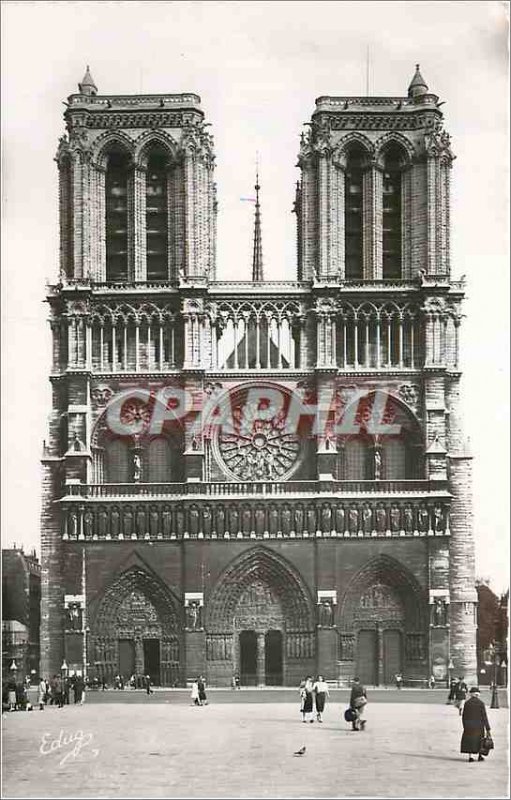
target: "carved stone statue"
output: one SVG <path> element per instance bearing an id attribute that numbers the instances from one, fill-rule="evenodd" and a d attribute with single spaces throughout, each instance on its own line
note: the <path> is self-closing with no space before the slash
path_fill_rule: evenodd
<path id="1" fill-rule="evenodd" d="M 374 455 L 374 474 L 375 480 L 380 480 L 382 473 L 382 456 L 380 450 L 376 448 Z"/>
<path id="2" fill-rule="evenodd" d="M 192 506 L 189 512 L 190 534 L 197 537 L 199 530 L 199 512 L 196 506 Z"/>
<path id="3" fill-rule="evenodd" d="M 98 515 L 98 532 L 102 539 L 104 537 L 108 534 L 108 511 L 104 508 L 100 508 Z"/>
<path id="4" fill-rule="evenodd" d="M 371 508 L 366 504 L 363 509 L 363 529 L 365 533 L 370 533 L 372 530 L 372 512 Z"/>
<path id="5" fill-rule="evenodd" d="M 332 515 L 331 508 L 329 504 L 323 504 L 321 513 L 321 517 L 322 531 L 325 533 L 330 533 L 332 529 Z"/>
<path id="6" fill-rule="evenodd" d="M 233 505 L 229 510 L 229 532 L 232 536 L 236 536 L 239 530 L 239 516 L 237 508 Z"/>
<path id="7" fill-rule="evenodd" d="M 336 525 L 336 530 L 338 534 L 343 534 L 345 529 L 345 515 L 344 508 L 339 505 L 336 509 L 335 515 Z"/>
<path id="8" fill-rule="evenodd" d="M 81 607 L 79 603 L 71 603 L 68 608 L 68 629 L 75 631 L 80 631 L 82 628 L 82 612 Z"/>
<path id="9" fill-rule="evenodd" d="M 123 519 L 123 532 L 125 537 L 130 537 L 133 531 L 133 515 L 131 509 L 127 508 L 124 512 Z"/>
<path id="10" fill-rule="evenodd" d="M 208 537 L 211 535 L 212 527 L 212 517 L 211 510 L 209 506 L 204 506 L 202 515 L 203 523 L 202 527 L 204 535 Z"/>
<path id="11" fill-rule="evenodd" d="M 187 627 L 193 630 L 195 630 L 201 627 L 200 621 L 201 611 L 198 601 L 191 601 L 187 607 Z"/>
<path id="12" fill-rule="evenodd" d="M 289 506 L 285 505 L 282 510 L 281 514 L 282 526 L 282 531 L 284 536 L 289 536 L 291 528 L 291 512 Z"/>
<path id="13" fill-rule="evenodd" d="M 181 538 L 184 532 L 184 514 L 182 506 L 178 506 L 175 513 L 176 525 L 176 532 L 178 537 Z"/>
<path id="14" fill-rule="evenodd" d="M 401 513 L 399 508 L 395 505 L 391 507 L 390 515 L 391 525 L 391 529 L 394 533 L 400 530 L 401 520 Z"/>
<path id="15" fill-rule="evenodd" d="M 75 511 L 70 511 L 68 518 L 68 536 L 72 538 L 76 538 L 77 534 L 77 515 Z"/>
<path id="16" fill-rule="evenodd" d="M 216 532 L 218 536 L 223 536 L 225 529 L 225 514 L 224 510 L 221 505 L 216 512 Z"/>
<path id="17" fill-rule="evenodd" d="M 277 534 L 278 527 L 278 512 L 275 506 L 271 506 L 269 514 L 269 531 L 272 536 Z"/>
<path id="18" fill-rule="evenodd" d="M 350 532 L 354 533 L 358 532 L 359 526 L 359 513 L 357 508 L 349 508 L 349 528 Z"/>
<path id="19" fill-rule="evenodd" d="M 387 516 L 386 511 L 383 505 L 379 505 L 376 510 L 376 524 L 378 532 L 385 532 L 387 528 Z"/>
<path id="20" fill-rule="evenodd" d="M 333 609 L 332 602 L 330 598 L 322 598 L 319 608 L 319 624 L 323 627 L 332 627 L 333 623 Z"/>
<path id="21" fill-rule="evenodd" d="M 403 527 L 406 532 L 412 532 L 414 528 L 413 523 L 413 510 L 411 506 L 407 505 L 404 509 L 403 515 L 404 519 Z"/>
<path id="22" fill-rule="evenodd" d="M 152 506 L 150 512 L 150 533 L 152 537 L 156 537 L 159 532 L 159 517 L 158 512 L 155 506 Z"/>
<path id="23" fill-rule="evenodd" d="M 146 513 L 144 508 L 140 507 L 138 508 L 136 517 L 137 521 L 137 532 L 140 536 L 144 536 L 146 532 Z"/>
<path id="24" fill-rule="evenodd" d="M 141 478 L 141 459 L 139 454 L 135 453 L 133 457 L 133 482 L 139 482 Z"/>
<path id="25" fill-rule="evenodd" d="M 242 530 L 244 534 L 250 534 L 251 528 L 251 509 L 247 506 L 243 508 L 242 517 Z"/>
<path id="26" fill-rule="evenodd" d="M 111 512 L 111 533 L 112 537 L 116 537 L 119 535 L 120 525 L 120 515 L 118 510 L 115 506 Z M 100 511 L 99 516 L 99 521 L 100 535 L 102 535 L 102 525 L 104 522 L 105 530 L 105 536 L 107 532 L 108 516 L 106 512 Z M 104 514 L 103 521 L 102 523 L 102 517 Z"/>
<path id="27" fill-rule="evenodd" d="M 315 508 L 311 506 L 307 511 L 307 530 L 309 535 L 313 535 L 316 531 L 317 527 L 316 520 L 316 512 Z"/>
<path id="28" fill-rule="evenodd" d="M 298 505 L 295 510 L 295 521 L 294 528 L 297 534 L 302 534 L 303 530 L 303 519 L 304 515 L 302 506 Z"/>
<path id="29" fill-rule="evenodd" d="M 434 517 L 435 531 L 440 532 L 444 530 L 444 516 L 442 508 L 440 506 L 436 506 L 434 510 Z"/>
<path id="30" fill-rule="evenodd" d="M 257 536 L 261 536 L 264 534 L 265 526 L 265 514 L 264 510 L 260 507 L 258 507 L 255 512 L 255 531 Z"/>
<path id="31" fill-rule="evenodd" d="M 86 538 L 92 538 L 93 532 L 93 519 L 94 521 L 93 515 L 91 511 L 87 511 L 84 516 L 84 532 Z"/>
<path id="32" fill-rule="evenodd" d="M 418 527 L 419 531 L 427 531 L 429 528 L 429 512 L 427 508 L 423 505 L 421 505 L 418 511 Z"/>

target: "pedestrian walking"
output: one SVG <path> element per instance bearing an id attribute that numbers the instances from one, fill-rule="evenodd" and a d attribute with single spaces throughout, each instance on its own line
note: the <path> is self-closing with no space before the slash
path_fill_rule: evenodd
<path id="1" fill-rule="evenodd" d="M 62 681 L 63 687 L 63 693 L 62 697 L 63 705 L 69 705 L 70 699 L 70 691 L 71 685 L 70 678 L 64 677 Z"/>
<path id="2" fill-rule="evenodd" d="M 491 732 L 487 716 L 485 704 L 480 698 L 480 691 L 478 687 L 472 687 L 470 690 L 470 696 L 464 704 L 462 714 L 463 732 L 461 740 L 460 752 L 469 754 L 468 762 L 475 762 L 472 756 L 477 754 L 479 762 L 484 761 L 484 757 L 481 753 L 481 743 L 485 733 L 489 736 Z"/>
<path id="3" fill-rule="evenodd" d="M 318 675 L 316 681 L 313 686 L 314 696 L 315 696 L 316 716 L 318 722 L 322 724 L 322 715 L 325 707 L 326 699 L 329 695 L 329 690 L 328 685 L 321 675 Z"/>
<path id="4" fill-rule="evenodd" d="M 82 704 L 82 700 L 84 693 L 85 685 L 83 679 L 81 675 L 75 676 L 74 689 L 74 703 L 77 704 L 79 703 Z"/>
<path id="5" fill-rule="evenodd" d="M 460 676 L 457 682 L 454 693 L 454 705 L 458 709 L 460 717 L 462 715 L 463 707 L 468 691 L 468 687 L 464 680 L 463 676 Z"/>
<path id="6" fill-rule="evenodd" d="M 52 694 L 54 698 L 54 701 L 58 708 L 63 708 L 63 699 L 62 680 L 59 675 L 55 675 L 54 678 L 52 690 Z"/>
<path id="7" fill-rule="evenodd" d="M 395 675 L 395 681 L 396 687 L 399 691 L 400 690 L 402 689 L 403 681 L 403 677 L 401 673 L 400 672 Z"/>
<path id="8" fill-rule="evenodd" d="M 198 685 L 198 693 L 199 705 L 207 705 L 207 698 L 205 688 L 205 680 L 203 676 L 199 676 L 197 681 Z"/>
<path id="9" fill-rule="evenodd" d="M 16 710 L 16 683 L 14 679 L 9 679 L 8 684 L 8 695 L 9 711 L 11 712 Z"/>
<path id="10" fill-rule="evenodd" d="M 429 688 L 434 690 L 436 682 L 435 677 L 434 675 L 431 675 L 429 679 Z"/>
<path id="11" fill-rule="evenodd" d="M 191 693 L 191 697 L 192 701 L 195 706 L 199 706 L 200 705 L 199 700 L 199 693 L 198 682 L 199 681 L 195 680 L 192 682 Z"/>
<path id="12" fill-rule="evenodd" d="M 314 686 L 311 676 L 307 676 L 303 684 L 300 688 L 302 722 L 314 723 L 313 714 L 314 694 L 313 690 Z"/>
<path id="13" fill-rule="evenodd" d="M 456 685 L 457 687 L 458 679 L 456 678 L 451 678 L 449 688 L 449 692 L 447 700 L 447 704 L 453 704 L 455 699 Z"/>
<path id="14" fill-rule="evenodd" d="M 365 708 L 367 704 L 367 692 L 365 688 L 361 683 L 359 677 L 354 677 L 350 697 L 350 708 L 355 712 L 356 717 L 352 722 L 352 729 L 358 731 L 363 731 L 366 725 L 366 721 L 363 717 L 365 712 Z"/>
<path id="15" fill-rule="evenodd" d="M 152 688 L 151 687 L 151 680 L 150 675 L 146 675 L 145 678 L 145 686 L 147 695 L 152 695 L 154 692 Z"/>
<path id="16" fill-rule="evenodd" d="M 39 709 L 44 711 L 44 707 L 46 703 L 47 699 L 47 685 L 45 680 L 41 677 L 39 680 L 38 689 L 38 699 Z"/>

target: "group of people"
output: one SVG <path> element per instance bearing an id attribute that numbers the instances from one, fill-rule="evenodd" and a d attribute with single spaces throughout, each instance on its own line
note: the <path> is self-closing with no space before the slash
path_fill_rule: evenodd
<path id="1" fill-rule="evenodd" d="M 326 701 L 329 696 L 329 687 L 322 675 L 318 675 L 315 681 L 311 676 L 307 676 L 300 684 L 300 696 L 301 702 L 300 709 L 303 723 L 314 723 L 314 709 L 317 722 L 323 723 L 322 717 L 325 707 Z M 345 715 L 346 721 L 351 722 L 353 731 L 360 731 L 365 729 L 366 721 L 364 717 L 364 712 L 367 701 L 367 690 L 356 676 L 352 682 L 349 705 Z"/>
<path id="2" fill-rule="evenodd" d="M 302 714 L 302 720 L 305 724 L 307 722 L 314 723 L 314 708 L 316 715 L 317 722 L 322 722 L 322 716 L 325 706 L 326 700 L 329 695 L 328 685 L 324 680 L 323 676 L 318 675 L 314 682 L 312 676 L 308 676 L 300 683 L 300 693 L 301 703 L 300 710 Z"/>
<path id="3" fill-rule="evenodd" d="M 207 698 L 205 688 L 205 680 L 202 675 L 197 677 L 197 679 L 192 682 L 191 698 L 194 705 L 199 706 L 207 705 Z"/>
<path id="4" fill-rule="evenodd" d="M 85 681 L 81 675 L 62 676 L 55 674 L 49 681 L 41 677 L 38 686 L 38 699 L 39 709 L 43 711 L 47 704 L 51 705 L 55 705 L 59 708 L 70 704 L 70 694 L 73 693 L 73 698 L 74 704 L 83 704 L 85 697 Z"/>
<path id="5" fill-rule="evenodd" d="M 469 690 L 463 676 L 451 679 L 449 688 L 449 692 L 447 702 L 448 705 L 453 704 L 458 709 L 460 717 L 462 714 L 464 704 Z"/>

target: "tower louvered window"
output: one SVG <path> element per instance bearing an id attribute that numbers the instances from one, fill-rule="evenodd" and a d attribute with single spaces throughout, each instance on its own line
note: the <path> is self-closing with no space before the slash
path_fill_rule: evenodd
<path id="1" fill-rule="evenodd" d="M 121 152 L 111 152 L 108 157 L 108 161 L 105 184 L 106 190 L 106 275 L 107 281 L 125 281 L 128 277 L 128 155 Z"/>
<path id="2" fill-rule="evenodd" d="M 401 278 L 402 234 L 401 181 L 401 154 L 397 148 L 389 148 L 386 154 L 384 162 L 383 187 L 383 275 L 384 279 Z"/>
<path id="3" fill-rule="evenodd" d="M 345 177 L 345 275 L 347 279 L 353 279 L 362 278 L 363 274 L 363 174 L 362 163 L 363 153 L 357 149 L 352 149 L 348 156 Z"/>
<path id="4" fill-rule="evenodd" d="M 167 261 L 168 239 L 167 204 L 167 185 L 166 154 L 159 150 L 154 150 L 149 157 L 146 179 L 146 246 L 147 268 L 147 281 L 154 281 L 166 280 L 168 276 Z"/>

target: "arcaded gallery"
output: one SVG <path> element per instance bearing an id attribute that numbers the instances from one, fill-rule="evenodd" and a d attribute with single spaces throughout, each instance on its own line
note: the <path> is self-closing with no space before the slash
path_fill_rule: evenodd
<path id="1" fill-rule="evenodd" d="M 389 685 L 399 671 L 409 683 L 456 674 L 476 679 L 476 601 L 471 504 L 471 456 L 466 447 L 460 419 L 460 329 L 464 283 L 450 278 L 450 186 L 454 157 L 437 95 L 430 91 L 417 67 L 406 93 L 382 97 L 323 96 L 311 102 L 311 121 L 297 141 L 299 176 L 295 196 L 296 276 L 287 282 L 266 279 L 263 256 L 264 176 L 255 176 L 253 262 L 240 265 L 238 282 L 218 279 L 216 257 L 217 196 L 212 128 L 196 94 L 100 95 L 88 68 L 77 93 L 68 96 L 56 159 L 59 179 L 60 272 L 46 293 L 53 346 L 52 405 L 43 453 L 41 671 L 48 676 L 65 667 L 111 684 L 116 676 L 149 675 L 156 685 L 177 686 L 202 673 L 210 686 L 227 686 L 237 674 L 242 686 L 297 685 L 306 674 L 319 674 L 342 685 L 358 674 L 367 685 Z"/>

